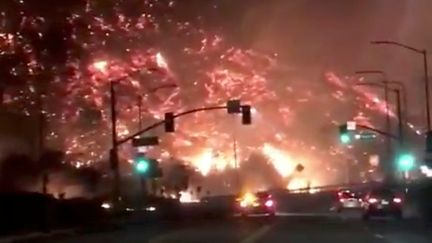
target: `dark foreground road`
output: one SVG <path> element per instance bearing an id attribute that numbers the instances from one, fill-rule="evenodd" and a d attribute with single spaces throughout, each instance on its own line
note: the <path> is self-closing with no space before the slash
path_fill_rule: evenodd
<path id="1" fill-rule="evenodd" d="M 301 243 L 308 242 L 331 243 L 432 243 L 432 232 L 428 232 L 419 221 L 412 219 L 401 221 L 390 219 L 379 219 L 364 223 L 356 214 L 283 214 L 271 220 L 255 217 L 247 219 L 236 218 L 220 220 L 203 220 L 179 223 L 163 223 L 142 225 L 138 224 L 130 225 L 121 230 L 103 233 L 98 233 L 41 241 L 42 242 L 87 243 L 87 242 L 120 243 L 148 242 L 153 243 L 195 243 L 202 242 L 209 243 L 238 242 L 243 243 L 262 242 Z"/>

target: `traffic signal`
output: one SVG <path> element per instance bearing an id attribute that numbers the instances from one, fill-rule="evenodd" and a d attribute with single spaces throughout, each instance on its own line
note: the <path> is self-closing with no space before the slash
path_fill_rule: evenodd
<path id="1" fill-rule="evenodd" d="M 135 159 L 135 166 L 136 172 L 138 172 L 140 174 L 146 174 L 150 171 L 151 167 L 151 163 L 149 159 L 144 156 L 146 155 L 142 154 L 138 154 Z"/>
<path id="2" fill-rule="evenodd" d="M 252 123 L 251 110 L 251 106 L 249 105 L 244 105 L 241 107 L 242 115 L 242 124 L 247 125 L 251 124 Z"/>
<path id="3" fill-rule="evenodd" d="M 412 169 L 414 167 L 415 163 L 415 156 L 409 153 L 403 153 L 399 155 L 397 159 L 397 166 L 399 170 L 404 171 L 408 171 Z"/>
<path id="4" fill-rule="evenodd" d="M 339 134 L 341 143 L 346 144 L 350 143 L 351 139 L 351 137 L 347 128 L 347 126 L 345 123 L 344 125 L 340 125 L 339 128 Z"/>
<path id="5" fill-rule="evenodd" d="M 229 100 L 227 103 L 227 108 L 228 114 L 236 114 L 241 113 L 241 101 L 239 100 Z"/>
<path id="6" fill-rule="evenodd" d="M 174 119 L 175 118 L 174 113 L 170 112 L 169 113 L 165 113 L 165 121 L 164 119 L 165 131 L 168 132 L 175 132 L 175 128 Z"/>

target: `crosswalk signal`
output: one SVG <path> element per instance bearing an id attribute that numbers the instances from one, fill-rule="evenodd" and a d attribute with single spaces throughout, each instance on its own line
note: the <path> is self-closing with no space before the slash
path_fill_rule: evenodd
<path id="1" fill-rule="evenodd" d="M 351 139 L 351 137 L 347 128 L 347 126 L 345 123 L 344 125 L 340 125 L 339 128 L 339 134 L 340 142 L 344 144 L 346 144 L 350 143 Z"/>
<path id="2" fill-rule="evenodd" d="M 164 124 L 165 126 L 165 132 L 169 132 L 170 133 L 175 132 L 174 113 L 170 112 L 166 113 L 165 114 Z"/>
<path id="3" fill-rule="evenodd" d="M 251 106 L 249 105 L 243 105 L 241 110 L 242 114 L 242 124 L 246 125 L 250 125 L 252 123 L 251 110 Z"/>

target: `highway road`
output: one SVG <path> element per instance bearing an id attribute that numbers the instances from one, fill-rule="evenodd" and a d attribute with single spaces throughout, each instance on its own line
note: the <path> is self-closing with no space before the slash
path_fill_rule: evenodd
<path id="1" fill-rule="evenodd" d="M 87 242 L 120 243 L 148 242 L 153 243 L 216 243 L 230 242 L 247 243 L 260 242 L 265 243 L 269 242 L 294 243 L 315 242 L 328 243 L 432 243 L 432 232 L 426 230 L 424 225 L 417 219 L 408 219 L 401 221 L 383 218 L 365 222 L 360 219 L 360 214 L 352 211 L 340 214 L 332 213 L 281 213 L 273 219 L 267 219 L 260 217 L 253 217 L 246 219 L 236 218 L 196 220 L 172 223 L 161 223 L 131 224 L 117 231 L 73 236 L 42 241 L 38 242 L 87 243 Z"/>

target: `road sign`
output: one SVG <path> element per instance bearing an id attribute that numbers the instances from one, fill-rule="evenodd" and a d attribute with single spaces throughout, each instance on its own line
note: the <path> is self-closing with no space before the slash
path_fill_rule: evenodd
<path id="1" fill-rule="evenodd" d="M 346 126 L 347 124 L 347 129 L 348 131 L 352 131 L 356 130 L 356 122 L 354 121 L 347 121 Z"/>
<path id="2" fill-rule="evenodd" d="M 302 164 L 298 164 L 296 167 L 296 170 L 297 172 L 301 172 L 305 169 L 303 165 Z"/>
<path id="3" fill-rule="evenodd" d="M 134 147 L 147 146 L 154 146 L 159 144 L 159 138 L 156 136 L 152 136 L 154 137 L 150 137 L 136 138 L 132 140 L 132 144 Z"/>
<path id="4" fill-rule="evenodd" d="M 228 114 L 236 114 L 241 113 L 241 104 L 240 100 L 229 100 L 226 105 L 227 107 Z"/>

